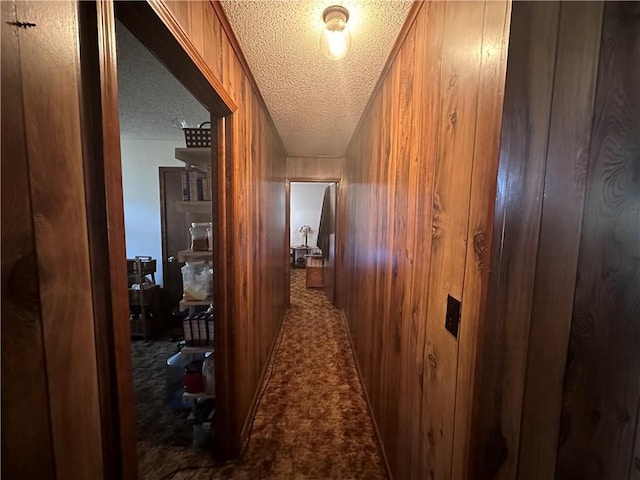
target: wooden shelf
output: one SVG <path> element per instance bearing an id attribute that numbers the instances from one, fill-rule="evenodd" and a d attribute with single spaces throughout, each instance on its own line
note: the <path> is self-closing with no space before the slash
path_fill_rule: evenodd
<path id="1" fill-rule="evenodd" d="M 214 345 L 188 346 L 188 345 L 183 347 L 180 351 L 185 354 L 205 353 L 214 351 Z"/>
<path id="2" fill-rule="evenodd" d="M 196 260 L 200 259 L 207 260 L 212 260 L 213 256 L 213 252 L 209 250 L 205 251 L 182 250 L 178 252 L 178 262 L 185 262 L 189 260 Z"/>
<path id="3" fill-rule="evenodd" d="M 192 393 L 184 392 L 182 398 L 185 399 L 192 398 L 211 399 L 215 399 L 215 395 L 208 393 L 204 392 Z"/>
<path id="4" fill-rule="evenodd" d="M 189 307 L 194 306 L 210 305 L 213 304 L 213 299 L 211 296 L 206 299 L 202 300 L 184 300 L 184 299 L 179 302 L 179 307 L 181 312 L 182 311 L 187 310 Z"/>
<path id="5" fill-rule="evenodd" d="M 200 148 L 175 148 L 175 158 L 188 164 L 205 172 L 211 168 L 212 158 L 212 152 L 210 147 L 202 147 Z"/>
<path id="6" fill-rule="evenodd" d="M 179 201 L 175 204 L 183 211 L 189 213 L 204 213 L 211 214 L 212 210 L 212 201 Z"/>

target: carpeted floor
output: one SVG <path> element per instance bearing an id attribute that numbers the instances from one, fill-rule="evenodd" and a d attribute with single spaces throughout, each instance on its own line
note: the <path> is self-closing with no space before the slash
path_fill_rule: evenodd
<path id="1" fill-rule="evenodd" d="M 164 404 L 164 360 L 175 350 L 175 342 L 134 342 L 133 351 L 134 378 L 138 421 L 138 449 L 140 477 L 144 479 L 208 479 L 221 478 L 246 479 L 385 479 L 386 474 L 357 374 L 346 330 L 338 312 L 327 300 L 321 290 L 306 289 L 304 283 L 305 270 L 292 270 L 291 309 L 282 329 L 278 353 L 274 361 L 273 372 L 257 411 L 250 441 L 246 450 L 237 462 L 225 465 L 216 465 L 207 449 L 197 449 L 191 446 L 192 432 L 186 418 L 188 412 L 174 412 Z"/>

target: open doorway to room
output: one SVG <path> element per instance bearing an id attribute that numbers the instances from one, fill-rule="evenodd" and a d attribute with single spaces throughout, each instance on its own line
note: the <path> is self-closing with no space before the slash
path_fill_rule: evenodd
<path id="1" fill-rule="evenodd" d="M 94 238 L 91 255 L 98 268 L 92 271 L 95 285 L 102 288 L 105 298 L 95 315 L 97 365 L 100 385 L 101 417 L 104 456 L 115 478 L 135 478 L 136 469 L 142 478 L 161 478 L 173 472 L 225 456 L 238 436 L 230 422 L 235 404 L 228 384 L 234 380 L 228 372 L 227 314 L 227 293 L 224 285 L 227 225 L 217 221 L 225 205 L 228 191 L 224 182 L 218 182 L 219 169 L 229 165 L 232 113 L 236 106 L 208 80 L 182 45 L 180 35 L 173 34 L 174 21 L 159 16 L 147 2 L 81 3 L 83 110 L 86 125 L 84 142 L 92 160 L 86 163 L 90 238 Z M 204 281 L 191 282 L 207 293 L 199 298 L 178 298 L 169 294 L 171 273 L 165 262 L 172 256 L 177 264 L 196 259 Z M 188 312 L 192 344 L 179 351 L 186 356 L 214 359 L 197 372 L 183 370 L 182 363 L 170 363 L 181 336 L 185 337 L 182 321 L 173 316 L 175 310 Z M 205 129 L 209 146 L 187 145 L 182 120 L 190 127 L 196 127 L 210 119 L 213 128 Z M 207 317 L 193 325 L 197 306 L 207 310 L 216 301 L 215 336 Z M 166 226 L 175 226 L 181 250 L 166 255 Z M 205 370 L 215 389 L 215 397 L 204 385 Z M 155 339 L 162 351 L 145 351 L 143 360 L 136 358 L 137 350 L 154 350 Z M 195 181 L 186 201 L 183 180 Z M 144 58 L 127 58 L 131 50 L 144 54 Z M 190 230 L 190 224 L 207 222 L 205 227 Z M 169 199 L 166 194 L 170 187 L 179 196 Z M 169 180 L 164 169 L 180 173 Z M 138 405 L 135 414 L 134 403 L 147 399 L 148 405 Z M 169 219 L 168 211 L 184 215 Z M 166 133 L 159 137 L 149 133 L 153 130 Z M 140 73 L 139 67 L 151 69 L 152 73 Z M 161 87 L 164 81 L 171 81 L 171 88 Z M 173 188 L 178 177 L 181 188 Z M 156 119 L 154 111 L 165 112 Z M 139 97 L 126 94 L 128 89 Z"/>
<path id="2" fill-rule="evenodd" d="M 210 444 L 215 402 L 215 386 L 213 348 L 213 279 L 211 167 L 216 141 L 211 142 L 210 112 L 144 47 L 122 23 L 116 22 L 120 133 L 130 325 L 138 458 L 138 470 L 143 478 L 160 477 L 184 464 L 184 454 L 193 455 L 192 447 L 206 447 Z"/>
<path id="3" fill-rule="evenodd" d="M 290 252 L 291 276 L 291 295 L 303 288 L 323 290 L 330 302 L 335 303 L 336 220 L 338 191 L 339 185 L 337 181 L 293 181 L 289 181 L 287 198 L 289 226 L 288 244 Z"/>

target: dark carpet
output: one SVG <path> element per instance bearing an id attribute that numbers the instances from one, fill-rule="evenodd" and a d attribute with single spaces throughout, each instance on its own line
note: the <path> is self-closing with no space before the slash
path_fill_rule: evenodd
<path id="1" fill-rule="evenodd" d="M 186 419 L 188 412 L 174 412 L 164 404 L 164 361 L 174 350 L 175 342 L 133 342 L 134 377 L 138 423 L 138 452 L 140 477 L 146 479 L 324 479 L 384 479 L 386 474 L 357 374 L 345 326 L 338 311 L 329 303 L 321 290 L 306 289 L 304 283 L 305 270 L 292 270 L 291 307 L 278 340 L 279 349 L 273 365 L 273 372 L 257 411 L 249 444 L 239 460 L 228 465 L 217 465 L 210 455 L 210 449 L 192 447 L 192 431 Z"/>

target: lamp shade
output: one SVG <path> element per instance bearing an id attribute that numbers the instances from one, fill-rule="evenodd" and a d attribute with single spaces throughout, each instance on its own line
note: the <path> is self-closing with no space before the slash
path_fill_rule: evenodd
<path id="1" fill-rule="evenodd" d="M 351 35 L 347 24 L 349 16 L 348 10 L 341 6 L 335 5 L 326 8 L 323 13 L 323 17 L 325 24 L 320 36 L 320 48 L 323 53 L 328 59 L 337 61 L 343 59 L 349 51 L 351 46 Z"/>

